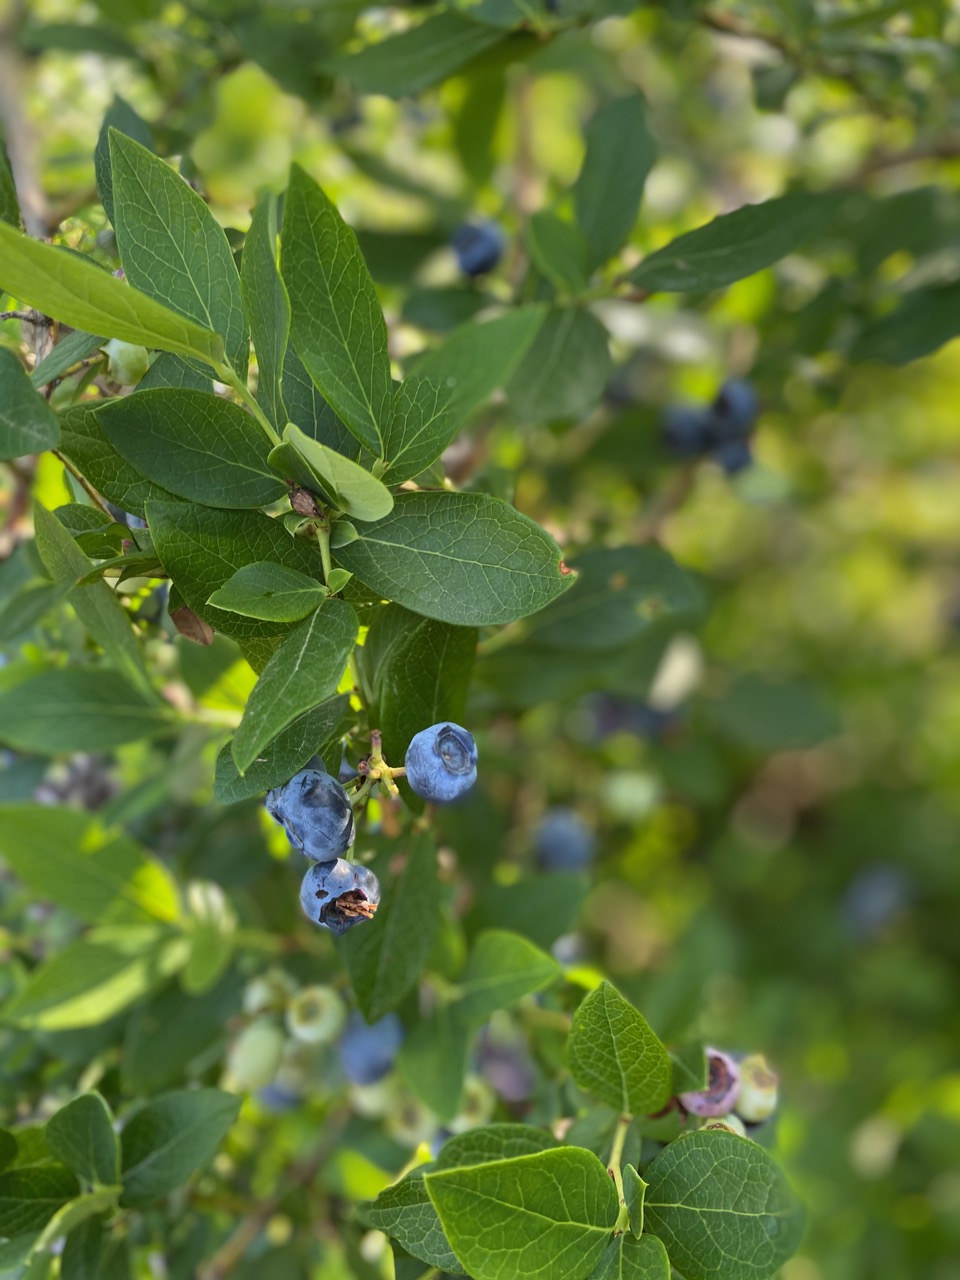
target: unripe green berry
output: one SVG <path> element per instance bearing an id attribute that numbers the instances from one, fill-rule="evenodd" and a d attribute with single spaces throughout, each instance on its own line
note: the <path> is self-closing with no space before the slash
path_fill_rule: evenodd
<path id="1" fill-rule="evenodd" d="M 150 366 L 149 355 L 146 348 L 111 338 L 102 348 L 109 361 L 109 373 L 111 378 L 122 386 L 132 386 L 137 384 L 146 373 Z"/>
<path id="2" fill-rule="evenodd" d="M 328 986 L 314 985 L 302 989 L 290 1002 L 286 1011 L 286 1024 L 289 1031 L 297 1040 L 312 1044 L 329 1043 L 338 1037 L 346 1018 L 346 1011 L 342 1000 L 335 990 Z"/>
<path id="3" fill-rule="evenodd" d="M 753 1054 L 742 1059 L 739 1064 L 740 1080 L 740 1092 L 735 1108 L 738 1115 L 749 1123 L 758 1123 L 769 1118 L 777 1108 L 779 1078 L 769 1067 L 763 1055 Z"/>
<path id="4" fill-rule="evenodd" d="M 384 1119 L 384 1128 L 393 1139 L 405 1147 L 414 1148 L 432 1139 L 440 1127 L 438 1117 L 421 1101 L 412 1095 L 404 1095 L 399 1106 L 389 1111 Z"/>
<path id="5" fill-rule="evenodd" d="M 701 1127 L 705 1130 L 717 1129 L 734 1133 L 742 1137 L 747 1137 L 746 1127 L 743 1121 L 738 1115 L 732 1113 L 727 1115 L 711 1119 Z"/>
<path id="6" fill-rule="evenodd" d="M 251 980 L 246 986 L 243 997 L 243 1006 L 244 1012 L 251 1015 L 276 1010 L 282 1010 L 297 992 L 297 985 L 294 979 L 281 969 L 271 968 Z"/>
<path id="7" fill-rule="evenodd" d="M 224 1084 L 227 1089 L 240 1092 L 253 1091 L 262 1088 L 273 1080 L 281 1062 L 285 1040 L 282 1030 L 270 1019 L 257 1019 L 244 1028 L 228 1052 Z"/>

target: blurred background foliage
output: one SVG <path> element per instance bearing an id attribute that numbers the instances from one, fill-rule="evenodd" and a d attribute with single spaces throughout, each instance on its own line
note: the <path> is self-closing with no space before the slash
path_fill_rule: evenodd
<path id="1" fill-rule="evenodd" d="M 556 535 L 574 564 L 581 550 L 658 541 L 697 578 L 698 598 L 667 627 L 563 626 L 534 619 L 482 640 L 467 721 L 480 741 L 481 781 L 470 800 L 440 816 L 447 907 L 432 966 L 442 975 L 482 924 L 516 929 L 619 984 L 663 1037 L 766 1052 L 783 1077 L 775 1144 L 810 1211 L 809 1235 L 786 1280 L 960 1279 L 960 564 L 960 342 L 960 285 L 958 7 L 948 2 L 627 3 L 623 0 L 483 0 L 472 14 L 483 45 L 469 62 L 373 56 L 377 42 L 422 20 L 424 5 L 373 7 L 351 0 L 288 3 L 6 0 L 0 93 L 13 169 L 34 174 L 37 189 L 19 192 L 32 229 L 116 262 L 114 238 L 95 194 L 93 154 L 104 115 L 118 94 L 149 122 L 160 154 L 176 156 L 240 245 L 257 191 L 282 188 L 291 159 L 310 170 L 355 227 L 381 293 L 398 362 L 495 299 L 549 297 L 556 286 L 530 269 L 524 233 L 533 212 L 569 203 L 592 114 L 629 89 L 643 92 L 657 153 L 622 267 L 719 213 L 796 188 L 843 191 L 834 219 L 801 251 L 721 292 L 630 297 L 610 273 L 591 290 L 591 308 L 612 336 L 551 373 L 537 393 L 489 407 L 445 459 L 452 479 L 507 497 Z M 179 737 L 97 758 L 4 757 L 0 798 L 53 798 L 122 822 L 184 879 L 219 883 L 239 918 L 243 942 L 192 1027 L 168 1028 L 163 994 L 104 1025 L 77 1032 L 0 1032 L 0 1104 L 9 1118 L 34 1113 L 82 1082 L 136 1094 L 191 1079 L 220 1080 L 224 1053 L 243 1024 L 241 990 L 269 956 L 300 982 L 341 981 L 334 947 L 298 920 L 282 839 L 254 800 L 226 808 L 212 802 L 213 760 L 255 676 L 226 638 L 203 650 L 177 636 L 146 582 L 135 605 L 153 668 L 189 712 Z M 251 1098 L 215 1170 L 190 1193 L 228 1215 L 274 1193 L 318 1132 L 340 1133 L 318 1190 L 295 1192 L 235 1277 L 380 1275 L 369 1240 L 328 1241 L 324 1264 L 305 1262 L 303 1220 L 323 1239 L 323 1198 L 374 1195 L 431 1127 L 408 1099 L 385 1122 L 337 1116 L 335 1067 L 292 1046 L 283 1063 L 297 1109 L 280 1113 Z M 753 466 L 731 478 L 713 463 L 678 464 L 663 450 L 659 423 L 668 405 L 708 401 L 728 374 L 750 378 L 763 401 Z M 528 1007 L 492 1023 L 475 1069 L 500 1091 L 498 1115 L 549 1115 L 555 1050 L 548 1032 L 525 1041 Z M 80 499 L 54 456 L 36 469 L 3 470 L 2 595 L 30 575 L 26 493 L 51 506 Z M 54 953 L 76 931 L 71 919 L 5 876 L 0 881 L 7 992 L 24 958 Z M 532 834 L 545 808 L 574 807 L 598 834 L 593 877 L 537 871 Z M 464 219 L 495 218 L 508 237 L 501 267 L 477 282 L 461 276 L 448 240 Z M 9 638 L 5 652 L 30 662 L 86 643 L 68 612 Z M 184 1216 L 168 1247 L 170 1276 L 184 1276 L 216 1244 L 217 1218 Z M 21 326 L 7 320 L 0 341 L 17 347 Z M 530 1079 L 513 1098 L 518 1060 Z"/>

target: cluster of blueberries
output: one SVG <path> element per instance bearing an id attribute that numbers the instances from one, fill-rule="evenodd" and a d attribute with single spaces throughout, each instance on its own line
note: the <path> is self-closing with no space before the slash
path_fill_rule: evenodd
<path id="1" fill-rule="evenodd" d="M 709 1120 L 705 1127 L 725 1127 L 746 1136 L 746 1126 L 756 1126 L 766 1121 L 774 1114 L 777 1105 L 779 1080 L 760 1053 L 738 1058 L 717 1048 L 707 1048 L 705 1052 L 708 1066 L 708 1084 L 704 1090 L 681 1093 L 677 1100 L 686 1113 Z"/>
<path id="2" fill-rule="evenodd" d="M 664 439 L 669 450 L 676 456 L 684 458 L 712 457 L 730 476 L 744 469 L 752 463 L 750 436 L 755 426 L 759 410 L 759 403 L 755 390 L 748 381 L 734 378 L 725 381 L 711 404 L 703 407 L 675 406 L 666 412 L 663 423 Z"/>
<path id="3" fill-rule="evenodd" d="M 291 845 L 312 862 L 301 883 L 301 905 L 310 919 L 340 936 L 359 922 L 373 918 L 380 900 L 380 885 L 372 870 L 343 858 L 355 839 L 353 807 L 345 788 L 320 765 L 303 769 L 286 783 L 268 792 L 265 802 L 268 813 L 283 826 Z M 409 743 L 402 772 L 416 795 L 436 803 L 448 803 L 462 796 L 476 782 L 478 754 L 473 736 L 461 726 L 446 721 L 419 732 Z"/>

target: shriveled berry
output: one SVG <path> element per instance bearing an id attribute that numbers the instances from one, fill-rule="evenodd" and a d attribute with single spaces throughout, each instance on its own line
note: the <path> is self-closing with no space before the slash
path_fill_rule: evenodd
<path id="1" fill-rule="evenodd" d="M 369 868 L 351 863 L 342 859 L 317 863 L 306 872 L 301 887 L 301 903 L 305 912 L 311 920 L 341 935 L 357 924 L 373 918 L 380 900 L 380 887 L 377 878 Z"/>
<path id="2" fill-rule="evenodd" d="M 291 844 L 306 856 L 319 862 L 336 859 L 352 845 L 355 835 L 353 812 L 349 797 L 339 782 L 322 770 L 308 768 L 303 770 L 287 783 L 268 792 L 265 803 L 268 811 L 285 829 Z"/>
<path id="3" fill-rule="evenodd" d="M 716 1117 L 725 1116 L 733 1110 L 739 1094 L 740 1076 L 736 1062 L 730 1055 L 714 1048 L 707 1048 L 705 1052 L 708 1065 L 708 1084 L 705 1090 L 681 1093 L 678 1098 L 683 1107 L 692 1114 L 704 1117 Z"/>
<path id="4" fill-rule="evenodd" d="M 477 777 L 477 749 L 473 736 L 465 729 L 453 723 L 447 722 L 434 725 L 416 734 L 408 747 L 405 758 L 407 780 L 412 790 L 423 799 L 439 803 L 448 803 L 460 797 L 474 785 Z"/>

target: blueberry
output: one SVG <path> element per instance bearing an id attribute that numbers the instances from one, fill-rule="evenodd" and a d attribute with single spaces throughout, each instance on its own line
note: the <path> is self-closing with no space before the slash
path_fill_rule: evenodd
<path id="1" fill-rule="evenodd" d="M 316 863 L 306 872 L 301 887 L 301 905 L 310 919 L 340 936 L 358 923 L 373 918 L 380 900 L 380 887 L 377 878 L 369 868 L 354 864 L 342 859 Z"/>
<path id="2" fill-rule="evenodd" d="M 487 273 L 495 268 L 502 254 L 504 242 L 503 234 L 499 226 L 491 221 L 478 224 L 464 223 L 455 230 L 452 240 L 453 247 L 461 270 L 471 278 Z"/>
<path id="3" fill-rule="evenodd" d="M 752 464 L 753 456 L 748 440 L 740 438 L 735 438 L 720 442 L 712 452 L 712 457 L 724 470 L 730 476 L 738 473 Z"/>
<path id="4" fill-rule="evenodd" d="M 779 1078 L 770 1068 L 762 1054 L 751 1054 L 739 1062 L 740 1090 L 735 1112 L 743 1120 L 752 1124 L 761 1123 L 773 1115 L 777 1107 Z"/>
<path id="5" fill-rule="evenodd" d="M 465 729 L 453 723 L 446 722 L 434 725 L 416 734 L 410 743 L 405 756 L 406 776 L 411 789 L 423 799 L 440 803 L 452 802 L 474 786 L 477 776 L 477 749 L 473 736 Z"/>
<path id="6" fill-rule="evenodd" d="M 570 871 L 582 869 L 590 864 L 595 854 L 595 841 L 592 833 L 578 814 L 569 808 L 557 807 L 548 811 L 541 820 L 533 838 L 539 862 L 543 868 L 554 871 L 561 870 Z"/>
<path id="7" fill-rule="evenodd" d="M 321 770 L 309 768 L 303 770 L 287 783 L 268 792 L 265 803 L 268 811 L 285 829 L 291 844 L 306 856 L 319 862 L 336 859 L 350 847 L 355 837 L 353 813 L 349 798 L 340 783 Z"/>
<path id="8" fill-rule="evenodd" d="M 373 1084 L 381 1079 L 391 1070 L 394 1060 L 403 1040 L 403 1028 L 396 1014 L 389 1013 L 373 1024 L 367 1024 L 359 1013 L 352 1013 L 340 1040 L 339 1049 L 341 1062 L 347 1079 L 352 1083 L 360 1085 Z"/>
<path id="9" fill-rule="evenodd" d="M 691 458 L 700 456 L 707 452 L 714 442 L 711 430 L 711 417 L 707 411 L 685 406 L 674 406 L 667 410 L 663 419 L 663 435 L 665 443 L 670 452 L 679 457 Z"/>
<path id="10" fill-rule="evenodd" d="M 749 434 L 754 427 L 759 410 L 758 397 L 752 385 L 744 379 L 731 378 L 724 382 L 714 400 L 710 410 L 710 416 L 719 439 L 726 439 Z"/>
<path id="11" fill-rule="evenodd" d="M 733 1110 L 738 1098 L 740 1086 L 740 1077 L 737 1065 L 730 1055 L 714 1048 L 707 1048 L 705 1052 L 708 1066 L 708 1084 L 705 1090 L 681 1093 L 678 1098 L 683 1107 L 692 1114 L 703 1117 L 716 1117 L 725 1116 Z"/>

